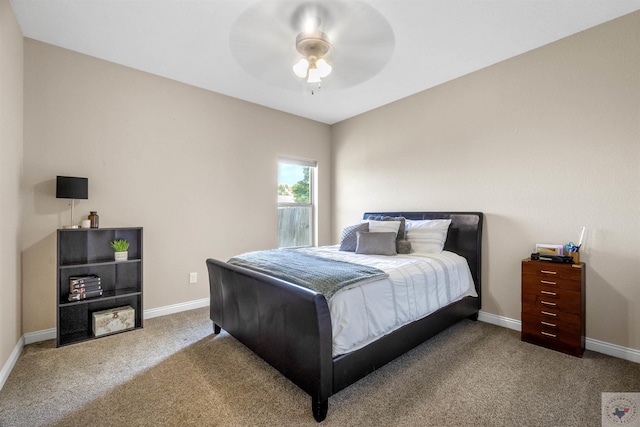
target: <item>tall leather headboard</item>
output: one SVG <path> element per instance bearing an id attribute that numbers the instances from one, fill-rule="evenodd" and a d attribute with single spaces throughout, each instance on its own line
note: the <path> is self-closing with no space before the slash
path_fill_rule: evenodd
<path id="1" fill-rule="evenodd" d="M 368 212 L 363 215 L 363 219 L 367 219 L 370 216 L 383 216 L 402 217 L 413 220 L 451 219 L 451 223 L 445 244 L 444 249 L 458 254 L 466 258 L 468 262 L 479 298 L 481 294 L 482 233 L 483 217 L 483 213 L 479 212 Z"/>

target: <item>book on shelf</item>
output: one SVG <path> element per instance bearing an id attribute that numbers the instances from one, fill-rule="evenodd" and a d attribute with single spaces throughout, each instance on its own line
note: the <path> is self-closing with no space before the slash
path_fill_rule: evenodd
<path id="1" fill-rule="evenodd" d="M 76 288 L 74 289 L 82 288 L 88 286 L 100 285 L 101 283 L 101 279 L 99 278 L 97 279 L 87 280 L 81 283 L 73 282 L 70 281 L 70 288 Z"/>
<path id="2" fill-rule="evenodd" d="M 91 298 L 98 297 L 102 296 L 104 290 L 100 289 L 98 290 L 91 291 L 80 293 L 70 293 L 68 297 L 69 302 L 70 301 L 77 301 L 86 299 Z"/>
<path id="3" fill-rule="evenodd" d="M 102 288 L 100 284 L 90 284 L 85 286 L 85 285 L 78 287 L 73 287 L 73 285 L 70 289 L 70 293 L 75 294 L 80 294 L 93 291 L 102 290 Z"/>
<path id="4" fill-rule="evenodd" d="M 99 276 L 94 274 L 89 274 L 91 275 L 77 276 L 70 276 L 69 279 L 70 286 L 77 286 L 85 284 L 99 284 L 100 282 L 100 278 Z"/>

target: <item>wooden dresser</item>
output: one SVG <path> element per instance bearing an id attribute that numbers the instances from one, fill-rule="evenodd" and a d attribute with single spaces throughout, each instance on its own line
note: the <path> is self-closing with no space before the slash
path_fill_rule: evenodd
<path id="1" fill-rule="evenodd" d="M 585 336 L 585 263 L 568 264 L 526 259 L 522 261 L 522 274 L 521 278 L 522 294 L 522 325 L 521 340 L 527 342 L 572 355 L 580 358 L 584 350 Z"/>

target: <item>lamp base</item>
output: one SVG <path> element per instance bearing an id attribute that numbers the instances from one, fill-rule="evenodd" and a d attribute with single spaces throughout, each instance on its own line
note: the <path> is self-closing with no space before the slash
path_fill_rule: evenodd
<path id="1" fill-rule="evenodd" d="M 74 204 L 75 200 L 73 199 L 71 199 L 71 224 L 74 224 Z M 65 226 L 62 228 L 67 229 L 77 229 L 80 227 L 77 225 L 68 225 L 70 226 Z"/>

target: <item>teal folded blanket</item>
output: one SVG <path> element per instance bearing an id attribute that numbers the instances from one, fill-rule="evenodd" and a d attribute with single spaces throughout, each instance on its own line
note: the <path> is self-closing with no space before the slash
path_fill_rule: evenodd
<path id="1" fill-rule="evenodd" d="M 236 256 L 230 259 L 228 263 L 244 267 L 270 275 L 302 286 L 323 294 L 329 300 L 337 291 L 349 285 L 359 282 L 363 282 L 380 279 L 389 275 L 380 269 L 348 262 L 329 259 L 300 252 L 294 249 L 275 249 L 271 250 L 251 252 Z"/>

